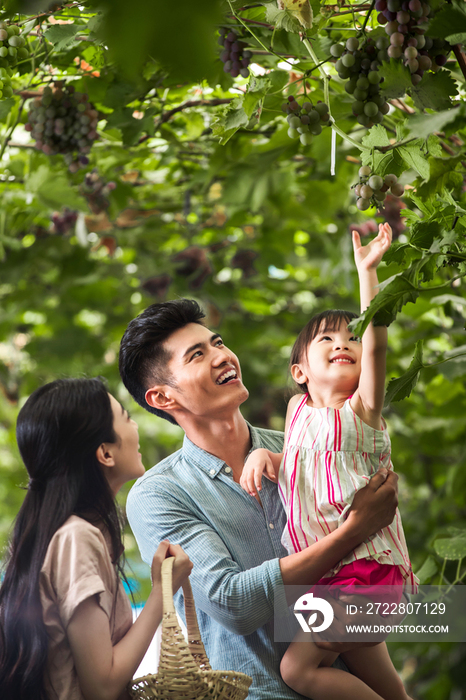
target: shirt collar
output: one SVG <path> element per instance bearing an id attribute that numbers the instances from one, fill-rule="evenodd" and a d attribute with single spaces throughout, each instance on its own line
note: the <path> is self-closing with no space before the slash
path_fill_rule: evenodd
<path id="1" fill-rule="evenodd" d="M 185 434 L 182 450 L 183 457 L 189 464 L 193 464 L 199 468 L 212 478 L 216 477 L 225 465 L 224 461 L 194 444 Z M 248 428 L 250 433 L 252 446 L 250 451 L 247 456 L 254 450 L 262 446 L 260 440 L 259 434 L 257 430 L 247 422 Z"/>

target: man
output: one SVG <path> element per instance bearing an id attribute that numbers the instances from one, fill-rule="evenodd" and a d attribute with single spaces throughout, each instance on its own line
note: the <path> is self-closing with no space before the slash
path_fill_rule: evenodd
<path id="1" fill-rule="evenodd" d="M 251 427 L 241 415 L 240 407 L 249 395 L 242 382 L 238 357 L 223 344 L 221 336 L 202 325 L 204 315 L 195 300 L 181 299 L 151 306 L 129 324 L 121 342 L 120 355 L 120 372 L 125 385 L 137 402 L 146 409 L 181 426 L 186 433 L 182 449 L 159 463 L 138 480 L 129 494 L 127 505 L 128 517 L 144 560 L 149 563 L 160 541 L 166 538 L 183 547 L 194 564 L 191 579 L 202 637 L 213 668 L 243 671 L 254 678 L 249 695 L 251 700 L 296 700 L 301 697 L 284 684 L 279 673 L 279 665 L 287 644 L 274 642 L 274 616 L 284 616 L 293 600 L 287 597 L 285 586 L 314 584 L 357 545 L 393 520 L 396 506 L 396 475 L 385 471 L 376 475 L 367 487 L 357 493 L 347 520 L 340 528 L 302 552 L 288 556 L 280 541 L 285 519 L 276 484 L 265 479 L 255 500 L 238 485 L 245 460 L 252 448 L 265 447 L 276 452 L 282 452 L 283 433 Z"/>

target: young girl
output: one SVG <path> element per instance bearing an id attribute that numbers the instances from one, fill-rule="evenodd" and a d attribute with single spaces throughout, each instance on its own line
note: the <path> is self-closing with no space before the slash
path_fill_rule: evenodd
<path id="1" fill-rule="evenodd" d="M 357 490 L 365 486 L 380 467 L 391 468 L 389 439 L 381 413 L 383 408 L 387 333 L 386 327 L 369 325 L 361 341 L 348 330 L 348 324 L 357 314 L 341 311 L 329 311 L 314 317 L 301 332 L 293 348 L 290 363 L 293 379 L 305 394 L 296 395 L 289 402 L 286 419 L 284 456 L 261 449 L 254 451 L 246 462 L 240 483 L 251 495 L 260 490 L 262 474 L 278 482 L 288 521 L 281 540 L 290 554 L 304 549 L 331 532 L 343 522 Z M 286 683 L 304 696 L 320 700 L 406 700 L 407 696 L 389 657 L 385 643 L 370 647 L 361 647 L 341 655 L 354 676 L 331 666 L 338 654 L 322 650 L 308 640 L 310 635 L 300 631 L 282 659 L 281 672 Z M 399 586 L 400 593 L 404 584 L 415 584 L 398 511 L 392 524 L 358 547 L 319 581 L 320 585 L 371 585 Z M 361 309 L 365 310 L 376 293 L 378 283 L 376 269 L 391 243 L 391 227 L 380 224 L 377 237 L 362 248 L 358 232 L 353 232 L 353 247 L 360 285 Z"/>
<path id="2" fill-rule="evenodd" d="M 145 474 L 138 448 L 138 426 L 98 379 L 62 379 L 43 386 L 31 395 L 19 413 L 17 424 L 18 446 L 30 478 L 27 493 L 16 520 L 4 580 L 0 590 L 0 697 L 4 700 L 129 700 L 126 687 L 139 665 L 162 618 L 161 565 L 166 556 L 175 556 L 173 586 L 175 591 L 191 572 L 192 565 L 182 548 L 165 541 L 159 545 L 152 562 L 152 589 L 144 609 L 133 625 L 130 603 L 123 590 L 122 533 L 114 497 L 123 484 Z"/>

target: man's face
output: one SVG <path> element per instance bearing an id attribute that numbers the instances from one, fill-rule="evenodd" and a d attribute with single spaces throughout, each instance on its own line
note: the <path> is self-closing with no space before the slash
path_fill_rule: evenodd
<path id="1" fill-rule="evenodd" d="M 170 388 L 171 394 L 181 406 L 191 414 L 201 417 L 216 418 L 235 409 L 247 399 L 248 393 L 242 382 L 239 361 L 235 354 L 224 345 L 221 336 L 198 324 L 192 323 L 173 333 L 164 344 L 171 357 L 167 367 L 176 384 L 176 388 Z"/>

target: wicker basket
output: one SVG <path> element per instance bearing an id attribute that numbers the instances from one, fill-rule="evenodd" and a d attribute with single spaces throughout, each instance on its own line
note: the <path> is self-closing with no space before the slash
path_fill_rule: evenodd
<path id="1" fill-rule="evenodd" d="M 162 637 L 159 667 L 157 674 L 149 675 L 133 680 L 128 687 L 131 697 L 136 700 L 245 700 L 252 679 L 242 672 L 212 670 L 200 635 L 191 587 L 188 580 L 183 586 L 188 641 L 186 642 L 177 618 L 173 602 L 172 585 L 172 573 L 174 557 L 165 559 L 162 565 L 162 582 L 163 604 Z"/>

